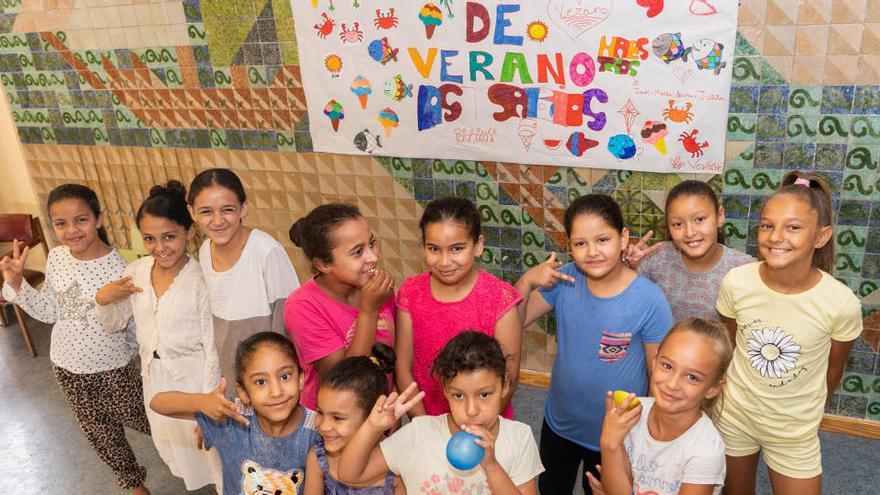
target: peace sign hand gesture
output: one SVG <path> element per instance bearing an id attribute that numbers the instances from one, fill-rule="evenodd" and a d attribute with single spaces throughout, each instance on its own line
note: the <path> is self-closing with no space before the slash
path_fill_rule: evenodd
<path id="1" fill-rule="evenodd" d="M 665 241 L 658 242 L 647 248 L 647 243 L 653 236 L 653 230 L 649 230 L 637 243 L 630 242 L 627 246 L 623 254 L 623 262 L 632 269 L 637 270 L 641 262 L 646 258 L 650 257 L 653 253 L 661 248 Z"/>
<path id="2" fill-rule="evenodd" d="M 393 427 L 402 416 L 423 399 L 425 392 L 418 390 L 417 384 L 413 382 L 402 393 L 392 392 L 389 396 L 382 395 L 378 398 L 370 414 L 367 419 L 367 424 L 377 431 L 386 431 Z"/>
<path id="3" fill-rule="evenodd" d="M 0 271 L 6 283 L 16 292 L 20 291 L 23 271 L 29 253 L 30 247 L 26 245 L 23 250 L 19 241 L 14 239 L 12 257 L 6 256 L 0 261 Z"/>
<path id="4" fill-rule="evenodd" d="M 576 282 L 574 278 L 557 270 L 564 264 L 558 260 L 555 250 L 546 261 L 530 269 L 523 275 L 523 279 L 528 283 L 530 290 L 536 288 L 549 288 L 554 286 L 557 282 L 561 280 L 572 283 Z"/>

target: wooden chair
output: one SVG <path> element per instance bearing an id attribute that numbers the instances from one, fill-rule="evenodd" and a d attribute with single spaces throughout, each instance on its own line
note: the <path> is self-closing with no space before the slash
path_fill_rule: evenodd
<path id="1" fill-rule="evenodd" d="M 28 214 L 0 214 L 0 242 L 11 242 L 16 239 L 25 243 L 22 247 L 27 246 L 31 248 L 41 244 L 46 255 L 48 255 L 48 246 L 39 219 Z M 0 326 L 8 326 L 4 310 L 8 306 L 12 306 L 26 343 L 33 358 L 37 356 L 22 310 L 17 305 L 5 300 L 0 294 Z M 36 287 L 44 281 L 45 273 L 38 271 L 25 269 L 22 276 L 31 286 Z M 0 256 L 0 260 L 5 256 L 12 256 L 12 250 Z"/>

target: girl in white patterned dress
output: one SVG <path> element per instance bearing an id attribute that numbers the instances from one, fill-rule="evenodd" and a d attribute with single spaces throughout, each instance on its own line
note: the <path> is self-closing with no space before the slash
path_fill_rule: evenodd
<path id="1" fill-rule="evenodd" d="M 96 294 L 98 320 L 109 332 L 125 329 L 132 317 L 136 324 L 145 405 L 159 392 L 177 390 L 195 393 L 212 391 L 219 382 L 219 367 L 213 341 L 213 325 L 207 290 L 198 263 L 186 253 L 186 244 L 193 236 L 193 221 L 187 210 L 184 187 L 179 181 L 170 181 L 167 185 L 153 187 L 137 213 L 136 221 L 146 248 L 151 255 L 140 259 L 128 266 L 123 277 L 107 285 Z M 195 431 L 196 421 L 176 419 L 159 415 L 146 408 L 154 443 L 161 457 L 174 475 L 183 479 L 188 490 L 195 490 L 205 485 L 219 483 L 221 479 L 219 459 L 214 450 L 206 451 L 198 449 Z"/>

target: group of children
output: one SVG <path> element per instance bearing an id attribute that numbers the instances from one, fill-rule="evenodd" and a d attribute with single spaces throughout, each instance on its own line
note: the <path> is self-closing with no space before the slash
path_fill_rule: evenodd
<path id="1" fill-rule="evenodd" d="M 150 434 L 162 458 L 190 491 L 212 483 L 225 494 L 537 494 L 570 494 L 579 477 L 586 494 L 665 494 L 754 493 L 758 454 L 763 451 L 775 494 L 820 494 L 821 463 L 817 433 L 825 399 L 836 389 L 852 344 L 861 331 L 860 303 L 850 290 L 830 276 L 833 254 L 831 201 L 827 185 L 818 175 L 791 173 L 762 207 L 756 238 L 762 262 L 723 245 L 719 232 L 725 216 L 714 192 L 702 181 L 684 181 L 667 194 L 666 211 L 670 240 L 647 246 L 651 233 L 632 243 L 618 204 L 608 195 L 590 194 L 572 200 L 563 218 L 572 262 L 563 265 L 555 256 L 526 272 L 513 286 L 480 269 L 474 261 L 484 250 L 479 211 L 468 199 L 444 198 L 428 203 L 420 222 L 427 272 L 407 278 L 396 293 L 392 276 L 381 267 L 380 246 L 365 218 L 350 204 L 319 205 L 290 228 L 290 238 L 311 262 L 314 276 L 301 286 L 281 245 L 267 234 L 242 224 L 249 208 L 240 179 L 229 169 L 209 169 L 198 174 L 187 192 L 178 181 L 153 187 L 135 217 L 149 255 L 129 265 L 107 242 L 98 197 L 84 185 L 56 187 L 47 198 L 51 224 L 61 245 L 49 252 L 43 289 L 32 289 L 21 277 L 28 250 L 14 243 L 12 256 L 2 259 L 3 296 L 42 321 L 54 323 L 50 355 L 56 377 L 92 447 L 115 472 L 120 486 L 143 495 L 145 474 L 124 437 L 123 425 Z M 553 310 L 558 342 L 539 445 L 528 426 L 515 420 L 511 402 L 518 381 L 522 328 Z M 485 453 L 478 467 L 456 470 L 445 457 L 446 442 L 459 430 L 474 434 Z M 197 227 L 207 236 L 196 262 L 185 250 Z"/>

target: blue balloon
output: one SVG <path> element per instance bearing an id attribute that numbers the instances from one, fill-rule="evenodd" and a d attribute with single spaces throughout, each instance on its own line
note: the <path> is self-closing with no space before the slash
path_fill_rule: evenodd
<path id="1" fill-rule="evenodd" d="M 446 456 L 451 465 L 457 469 L 465 471 L 472 469 L 480 463 L 484 455 L 484 449 L 475 442 L 478 436 L 463 431 L 459 431 L 451 437 L 446 448 Z"/>

